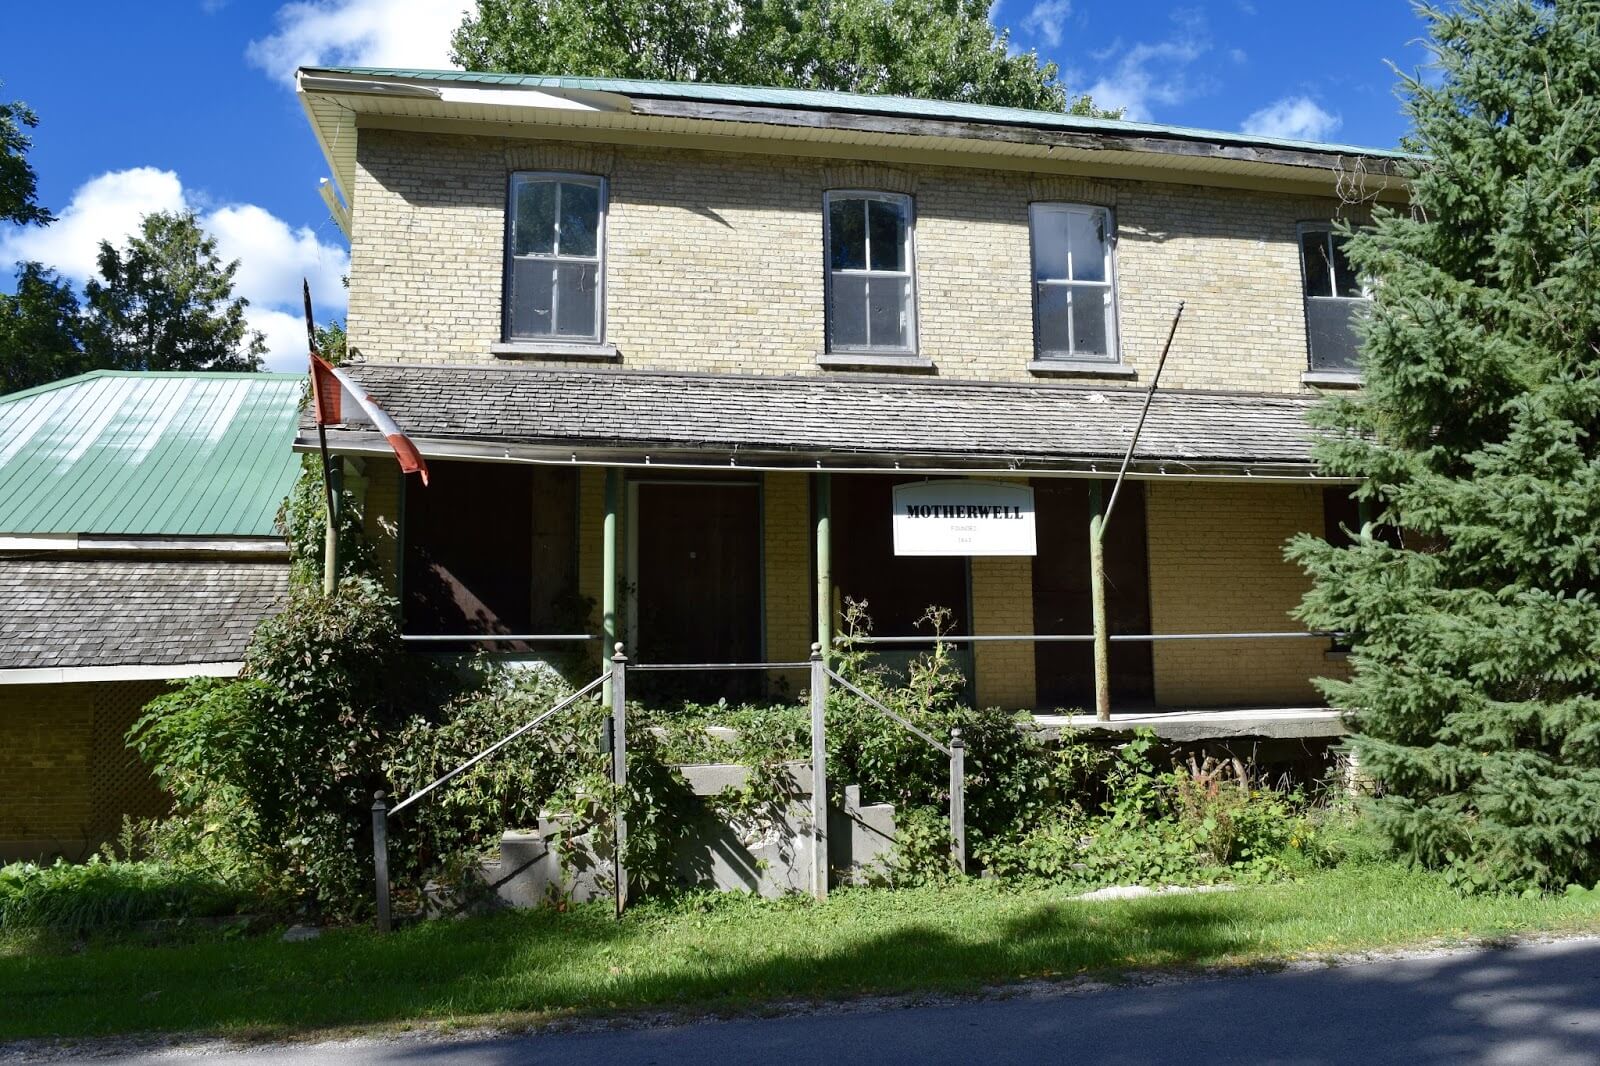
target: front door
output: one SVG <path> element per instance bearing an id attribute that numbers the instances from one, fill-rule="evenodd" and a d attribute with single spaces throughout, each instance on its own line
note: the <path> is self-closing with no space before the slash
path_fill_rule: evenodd
<path id="1" fill-rule="evenodd" d="M 758 487 L 751 483 L 679 482 L 636 482 L 635 559 L 636 660 L 645 663 L 732 663 L 762 660 L 760 584 L 760 516 Z M 657 698 L 738 699 L 753 697 L 759 691 L 759 671 L 694 672 L 684 673 L 639 673 L 641 694 Z"/>

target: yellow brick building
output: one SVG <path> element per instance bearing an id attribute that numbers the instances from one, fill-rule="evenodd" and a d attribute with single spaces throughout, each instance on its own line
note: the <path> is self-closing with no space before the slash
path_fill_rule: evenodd
<path id="1" fill-rule="evenodd" d="M 332 170 L 333 206 L 352 243 L 349 326 L 353 373 L 417 443 L 435 470 L 431 487 L 403 483 L 372 427 L 352 423 L 329 433 L 336 452 L 365 459 L 370 526 L 412 632 L 538 655 L 579 651 L 595 659 L 614 641 L 645 662 L 798 662 L 839 631 L 845 604 L 864 600 L 877 637 L 927 640 L 923 609 L 945 607 L 979 702 L 1045 710 L 1086 706 L 1091 691 L 1087 533 L 1141 424 L 1106 543 L 1112 698 L 1119 709 L 1315 704 L 1313 677 L 1340 669 L 1336 649 L 1292 618 L 1306 581 L 1281 555 L 1292 534 L 1337 532 L 1356 519 L 1345 490 L 1316 477 L 1305 413 L 1323 389 L 1358 386 L 1349 321 L 1364 302 L 1333 224 L 1361 218 L 1375 198 L 1403 199 L 1396 154 L 963 105 L 821 93 L 579 79 L 307 68 L 298 90 Z M 1003 547 L 985 504 L 998 491 L 1032 537 Z M 1182 321 L 1145 421 L 1145 401 L 1180 300 Z M 726 675 L 711 688 L 744 697 L 757 675 Z M 935 500 L 930 522 L 901 500 Z M 794 686 L 801 675 L 779 669 L 766 682 Z M 937 525 L 934 548 L 908 546 Z M 884 644 L 886 660 L 916 645 Z"/>

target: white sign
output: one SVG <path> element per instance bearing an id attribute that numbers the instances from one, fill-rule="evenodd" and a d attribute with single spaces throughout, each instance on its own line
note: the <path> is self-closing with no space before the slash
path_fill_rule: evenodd
<path id="1" fill-rule="evenodd" d="M 1032 556 L 1036 554 L 1034 495 L 1028 484 L 970 479 L 929 481 L 898 485 L 893 490 L 893 527 L 895 555 L 908 556 Z"/>

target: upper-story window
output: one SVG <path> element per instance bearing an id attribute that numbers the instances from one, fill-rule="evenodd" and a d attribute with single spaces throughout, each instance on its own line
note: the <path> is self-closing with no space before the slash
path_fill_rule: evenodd
<path id="1" fill-rule="evenodd" d="M 544 173 L 517 173 L 511 176 L 506 269 L 506 336 L 508 340 L 601 341 L 603 332 L 604 221 L 606 212 L 606 182 L 600 177 Z"/>
<path id="2" fill-rule="evenodd" d="M 1355 316 L 1370 304 L 1370 292 L 1351 266 L 1345 254 L 1344 239 L 1329 223 L 1307 223 L 1299 228 L 1309 354 L 1309 368 L 1313 371 L 1357 371 L 1359 342 L 1352 325 Z"/>
<path id="3" fill-rule="evenodd" d="M 835 191 L 825 193 L 825 251 L 827 266 L 827 333 L 829 351 L 907 354 L 916 350 L 912 201 L 908 195 L 881 192 Z"/>
<path id="4" fill-rule="evenodd" d="M 1117 362 L 1116 314 L 1112 248 L 1112 216 L 1108 208 L 1070 204 L 1032 204 L 1030 210 L 1036 345 L 1040 358 Z"/>

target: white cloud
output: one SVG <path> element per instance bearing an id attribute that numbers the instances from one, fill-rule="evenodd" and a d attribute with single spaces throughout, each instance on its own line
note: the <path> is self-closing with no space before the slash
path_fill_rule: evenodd
<path id="1" fill-rule="evenodd" d="M 1123 54 L 1112 71 L 1099 78 L 1088 90 L 1097 107 L 1105 109 L 1125 109 L 1125 118 L 1135 121 L 1149 121 L 1152 117 L 1152 105 L 1171 105 L 1181 103 L 1205 89 L 1204 85 L 1190 77 L 1187 68 L 1210 49 L 1209 43 L 1202 38 L 1178 37 L 1166 41 L 1136 44 Z"/>
<path id="2" fill-rule="evenodd" d="M 1038 0 L 1022 21 L 1023 28 L 1042 38 L 1049 47 L 1058 47 L 1062 42 L 1065 23 L 1071 12 L 1071 0 Z"/>
<path id="3" fill-rule="evenodd" d="M 251 63 L 290 86 L 298 65 L 391 66 L 449 68 L 449 39 L 469 8 L 468 0 L 298 0 L 278 8 L 275 34 L 250 42 L 245 55 Z"/>
<path id="4" fill-rule="evenodd" d="M 36 259 L 79 284 L 96 275 L 99 244 L 104 239 L 121 246 L 137 230 L 143 217 L 154 211 L 196 210 L 203 227 L 217 239 L 218 255 L 225 261 L 239 260 L 234 290 L 251 303 L 246 313 L 253 328 L 263 330 L 269 344 L 268 366 L 275 369 L 303 369 L 305 355 L 301 278 L 309 281 L 318 320 L 345 316 L 346 296 L 341 277 L 348 272 L 349 254 L 340 244 L 325 244 L 309 226 L 295 228 L 255 204 L 229 204 L 206 212 L 200 198 L 185 188 L 176 173 L 148 166 L 102 174 L 80 185 L 55 224 L 0 233 L 0 264 Z"/>
<path id="5" fill-rule="evenodd" d="M 31 227 L 0 234 L 0 261 L 39 260 L 80 283 L 95 273 L 100 242 L 106 239 L 117 245 L 138 228 L 142 218 L 150 212 L 180 210 L 185 206 L 184 190 L 176 173 L 151 167 L 140 167 L 99 175 L 78 188 L 56 222 L 48 227 Z"/>
<path id="6" fill-rule="evenodd" d="M 1306 96 L 1291 96 L 1279 100 L 1253 113 L 1243 121 L 1241 128 L 1247 134 L 1269 137 L 1311 141 L 1324 141 L 1342 125 L 1341 117 L 1327 112 Z"/>

